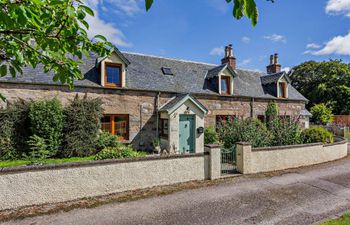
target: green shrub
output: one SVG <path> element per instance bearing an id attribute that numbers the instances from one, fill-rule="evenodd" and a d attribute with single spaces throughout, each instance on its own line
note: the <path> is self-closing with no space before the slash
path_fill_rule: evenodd
<path id="1" fill-rule="evenodd" d="M 11 159 L 15 159 L 19 158 L 28 150 L 27 141 L 30 135 L 28 113 L 28 104 L 22 100 L 20 100 L 11 104 L 10 102 L 6 108 L 0 110 L 0 159 L 6 160 Z"/>
<path id="2" fill-rule="evenodd" d="M 285 117 L 281 117 L 283 118 L 276 118 L 272 121 L 270 121 L 269 129 L 272 134 L 273 138 L 271 144 L 271 145 L 276 146 L 291 145 L 300 144 L 302 143 L 301 130 L 298 121 L 290 120 L 292 119 Z"/>
<path id="3" fill-rule="evenodd" d="M 229 148 L 233 146 L 237 142 L 247 142 L 251 143 L 253 147 L 258 147 L 269 146 L 272 138 L 271 134 L 263 123 L 256 119 L 248 118 L 244 120 L 240 120 L 236 119 L 234 120 L 230 120 L 220 125 L 219 130 L 219 136 L 221 141 L 222 141 L 225 148 Z"/>
<path id="4" fill-rule="evenodd" d="M 152 142 L 152 144 L 154 148 L 159 147 L 161 143 L 160 138 L 155 138 Z"/>
<path id="5" fill-rule="evenodd" d="M 270 101 L 268 105 L 265 113 L 266 117 L 267 124 L 269 127 L 269 123 L 272 121 L 273 121 L 278 118 L 278 108 L 277 104 L 273 101 Z"/>
<path id="6" fill-rule="evenodd" d="M 60 102 L 57 98 L 54 98 L 50 100 L 35 101 L 30 103 L 29 107 L 29 111 L 30 127 L 32 134 L 36 135 L 44 139 L 47 146 L 47 150 L 50 151 L 50 155 L 56 155 L 61 145 L 62 139 L 63 117 L 63 111 L 62 106 Z"/>
<path id="7" fill-rule="evenodd" d="M 214 144 L 219 142 L 219 138 L 217 133 L 215 129 L 212 127 L 207 127 L 206 129 L 205 127 L 204 134 L 204 143 L 207 144 Z"/>
<path id="8" fill-rule="evenodd" d="M 134 150 L 129 146 L 126 146 L 122 144 L 120 144 L 116 147 L 109 147 L 104 149 L 95 155 L 94 159 L 97 160 L 111 159 L 124 158 L 130 158 L 141 157 L 146 155 L 146 153 L 142 152 L 138 152 Z"/>
<path id="9" fill-rule="evenodd" d="M 328 107 L 327 106 L 326 104 L 322 103 L 321 104 L 317 104 L 312 107 L 311 110 L 312 118 L 311 118 L 314 123 L 319 124 L 325 125 L 328 123 L 329 123 L 333 122 L 333 118 L 332 109 Z"/>
<path id="10" fill-rule="evenodd" d="M 65 117 L 64 128 L 64 147 L 63 156 L 68 157 L 82 157 L 92 155 L 96 153 L 101 147 L 99 144 L 105 145 L 98 139 L 100 128 L 100 121 L 103 112 L 101 99 L 88 99 L 86 95 L 81 99 L 77 95 L 70 105 L 65 108 L 64 113 Z"/>
<path id="11" fill-rule="evenodd" d="M 97 144 L 97 149 L 100 150 L 104 149 L 108 147 L 117 147 L 119 143 L 118 138 L 116 135 L 112 135 L 111 133 L 107 132 L 102 132 L 98 135 Z"/>
<path id="12" fill-rule="evenodd" d="M 314 143 L 321 142 L 325 144 L 334 142 L 334 138 L 332 133 L 325 129 L 321 127 L 313 127 L 315 128 L 310 128 L 305 130 L 302 132 L 302 136 L 304 143 Z"/>
<path id="13" fill-rule="evenodd" d="M 29 160 L 33 163 L 37 163 L 52 156 L 52 152 L 49 151 L 45 139 L 40 137 L 36 135 L 32 135 L 27 142 L 29 146 L 30 150 L 28 154 L 24 154 L 23 157 L 28 160 Z"/>

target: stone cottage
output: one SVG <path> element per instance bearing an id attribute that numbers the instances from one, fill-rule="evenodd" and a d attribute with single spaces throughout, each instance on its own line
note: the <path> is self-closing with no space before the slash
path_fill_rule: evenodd
<path id="1" fill-rule="evenodd" d="M 116 49 L 109 55 L 105 57 L 98 57 L 92 54 L 84 62 L 80 67 L 84 75 L 84 79 L 76 81 L 74 90 L 70 90 L 68 86 L 52 81 L 52 73 L 45 73 L 39 65 L 35 70 L 29 67 L 24 68 L 23 75 L 15 78 L 8 76 L 0 78 L 0 92 L 4 94 L 10 102 L 20 98 L 25 100 L 57 97 L 65 104 L 74 98 L 77 93 L 83 95 L 87 93 L 88 97 L 94 98 L 98 97 L 103 100 L 104 116 L 101 121 L 101 129 L 116 135 L 125 143 L 131 143 L 134 148 L 145 150 L 152 149 L 152 141 L 157 137 L 161 138 L 162 147 L 177 153 L 200 152 L 204 151 L 204 127 L 216 126 L 217 122 L 235 117 L 241 118 L 254 117 L 264 121 L 266 107 L 272 99 L 279 105 L 279 113 L 284 116 L 302 119 L 302 126 L 307 126 L 309 113 L 305 108 L 306 98 L 292 87 L 287 73 L 281 71 L 281 66 L 278 62 L 278 54 L 272 55 L 266 73 L 236 69 L 236 59 L 232 51 L 232 45 L 227 45 L 225 49 L 225 55 L 219 65 L 174 59 L 120 51 Z M 2 107 L 6 104 L 1 101 Z"/>

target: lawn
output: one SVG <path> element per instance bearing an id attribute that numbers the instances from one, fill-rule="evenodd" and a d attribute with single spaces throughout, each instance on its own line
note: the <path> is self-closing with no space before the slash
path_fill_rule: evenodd
<path id="1" fill-rule="evenodd" d="M 343 215 L 339 218 L 334 220 L 331 220 L 320 225 L 350 225 L 350 213 L 347 213 Z"/>
<path id="2" fill-rule="evenodd" d="M 82 161 L 93 160 L 94 156 L 90 156 L 88 157 L 74 157 L 70 158 L 54 159 L 47 159 L 40 161 L 40 164 L 56 164 L 70 162 L 77 162 Z M 3 160 L 5 161 L 0 161 L 0 168 L 6 167 L 10 167 L 27 165 L 31 165 L 32 163 L 31 161 L 27 160 Z"/>

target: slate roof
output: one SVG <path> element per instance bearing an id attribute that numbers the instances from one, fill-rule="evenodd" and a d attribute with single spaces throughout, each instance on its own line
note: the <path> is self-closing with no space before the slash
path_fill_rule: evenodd
<path id="1" fill-rule="evenodd" d="M 209 70 L 208 71 L 207 75 L 206 76 L 207 79 L 212 78 L 216 76 L 218 76 L 219 73 L 225 68 L 227 64 L 223 64 L 218 66 L 217 66 Z"/>
<path id="2" fill-rule="evenodd" d="M 211 64 L 181 60 L 159 57 L 127 52 L 122 52 L 125 57 L 130 63 L 127 67 L 126 84 L 125 89 L 158 91 L 182 93 L 200 94 L 219 95 L 218 91 L 206 78 L 208 71 L 220 69 L 221 66 Z M 234 81 L 233 96 L 277 99 L 262 82 L 261 77 L 265 75 L 264 73 L 247 70 L 235 69 L 236 75 L 233 80 Z M 40 65 L 35 69 L 28 67 L 23 69 L 24 75 L 13 78 L 9 75 L 0 78 L 0 82 L 8 82 L 50 84 L 59 84 L 61 83 L 52 81 L 53 72 L 45 73 Z M 79 67 L 84 75 L 84 80 L 75 81 L 75 86 L 96 87 L 101 87 L 100 82 L 100 70 L 96 68 L 96 64 L 98 57 L 90 53 L 90 57 L 83 60 L 85 62 Z M 299 100 L 306 101 L 308 100 L 289 84 L 289 92 L 288 99 L 293 100 Z M 173 76 L 163 75 L 161 67 L 169 67 L 174 74 Z"/>
<path id="3" fill-rule="evenodd" d="M 268 74 L 261 76 L 261 83 L 264 85 L 268 84 L 275 83 L 282 77 L 286 75 L 286 72 L 278 72 L 280 73 Z M 289 78 L 288 79 L 289 81 Z"/>
<path id="4" fill-rule="evenodd" d="M 186 99 L 190 99 L 200 108 L 206 113 L 207 113 L 208 109 L 204 106 L 195 98 L 189 94 L 178 94 L 178 95 L 166 103 L 162 106 L 161 105 L 160 111 L 167 111 L 169 112 L 176 109 L 173 108 L 177 105 L 182 101 Z"/>

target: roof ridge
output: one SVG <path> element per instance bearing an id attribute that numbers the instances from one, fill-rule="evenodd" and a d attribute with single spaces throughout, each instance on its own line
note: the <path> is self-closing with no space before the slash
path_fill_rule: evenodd
<path id="1" fill-rule="evenodd" d="M 189 60 L 173 58 L 160 56 L 153 55 L 141 53 L 134 52 L 122 51 L 121 51 L 122 53 L 131 54 L 142 56 L 146 56 L 154 58 L 158 58 L 163 59 L 177 61 L 189 63 L 200 64 L 205 65 L 216 66 L 220 66 L 217 64 L 208 63 L 202 62 Z"/>

